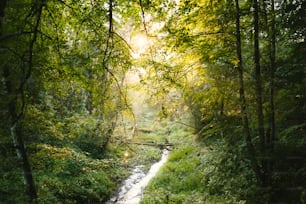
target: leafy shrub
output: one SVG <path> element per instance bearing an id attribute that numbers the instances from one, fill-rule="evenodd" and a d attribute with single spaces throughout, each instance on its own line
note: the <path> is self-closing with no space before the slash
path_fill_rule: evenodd
<path id="1" fill-rule="evenodd" d="M 25 203 L 24 189 L 22 188 L 23 184 L 23 178 L 21 174 L 20 173 L 21 169 L 16 165 L 12 165 L 12 161 L 10 157 L 10 159 L 4 158 L 0 155 L 0 161 L 7 165 L 1 165 L 0 168 L 0 196 L 1 200 L 0 203 L 5 202 L 6 204 Z"/>
<path id="2" fill-rule="evenodd" d="M 98 160 L 88 157 L 84 154 L 76 151 L 70 148 L 61 148 L 48 145 L 36 145 L 36 152 L 32 154 L 31 160 L 36 174 L 39 198 L 42 203 L 94 203 L 101 202 L 107 199 L 115 186 L 114 181 L 107 175 L 113 175 L 115 178 L 115 172 L 110 173 L 112 162 L 109 160 Z"/>
<path id="3" fill-rule="evenodd" d="M 103 158 L 109 139 L 111 132 L 111 127 L 107 124 L 101 120 L 97 120 L 94 116 L 89 116 L 85 118 L 77 115 L 71 117 L 66 119 L 65 123 L 68 125 L 66 129 L 70 132 L 67 132 L 67 136 L 66 140 L 81 149 L 82 151 L 87 152 L 94 158 Z"/>

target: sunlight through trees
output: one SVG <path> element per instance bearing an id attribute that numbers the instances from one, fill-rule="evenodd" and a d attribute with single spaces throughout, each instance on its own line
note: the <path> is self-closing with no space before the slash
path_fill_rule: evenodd
<path id="1" fill-rule="evenodd" d="M 64 0 L 1 0 L 0 5 L 0 198 L 2 203 L 105 203 L 128 175 L 132 167 L 139 164 L 143 165 L 144 171 L 161 156 L 160 149 L 139 144 L 159 144 L 169 142 L 175 146 L 169 157 L 169 161 L 145 191 L 142 203 L 306 203 L 305 157 L 306 113 L 305 93 L 306 85 L 306 0 L 169 0 L 165 1 L 153 0 L 126 1 L 122 0 Z"/>

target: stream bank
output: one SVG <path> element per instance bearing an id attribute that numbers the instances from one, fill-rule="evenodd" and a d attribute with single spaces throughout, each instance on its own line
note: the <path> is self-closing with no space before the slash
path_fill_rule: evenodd
<path id="1" fill-rule="evenodd" d="M 160 169 L 166 162 L 168 158 L 169 154 L 169 150 L 165 149 L 162 152 L 162 156 L 160 160 L 152 165 L 150 169 L 146 175 L 141 169 L 143 167 L 140 165 L 136 166 L 132 171 L 131 176 L 126 179 L 123 183 L 121 188 L 117 195 L 111 198 L 106 204 L 135 204 L 139 203 L 143 194 L 143 191 L 146 186 L 153 177 L 157 174 Z"/>

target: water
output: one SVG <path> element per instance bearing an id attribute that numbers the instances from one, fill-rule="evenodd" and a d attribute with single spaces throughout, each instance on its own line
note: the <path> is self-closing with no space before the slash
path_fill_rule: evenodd
<path id="1" fill-rule="evenodd" d="M 161 160 L 153 164 L 147 174 L 146 174 L 141 170 L 142 166 L 137 166 L 134 168 L 130 177 L 124 181 L 123 185 L 120 189 L 119 194 L 118 192 L 117 196 L 111 198 L 106 204 L 138 204 L 140 201 L 143 194 L 143 191 L 145 187 L 149 182 L 157 173 L 159 170 L 167 160 L 169 154 L 169 150 L 163 150 L 162 156 Z"/>

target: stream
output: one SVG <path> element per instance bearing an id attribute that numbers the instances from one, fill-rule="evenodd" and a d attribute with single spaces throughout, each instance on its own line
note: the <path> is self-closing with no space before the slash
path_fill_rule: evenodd
<path id="1" fill-rule="evenodd" d="M 131 176 L 127 178 L 124 182 L 117 195 L 111 198 L 106 204 L 138 204 L 140 201 L 143 194 L 143 191 L 146 186 L 153 177 L 157 174 L 160 169 L 166 162 L 169 154 L 168 150 L 164 149 L 162 153 L 162 156 L 160 160 L 152 165 L 150 169 L 146 175 L 141 169 L 143 167 L 140 165 L 135 167 L 132 171 Z"/>

